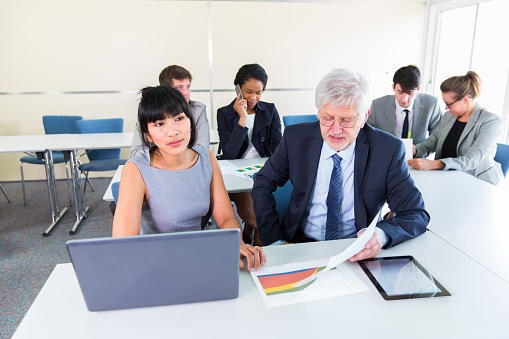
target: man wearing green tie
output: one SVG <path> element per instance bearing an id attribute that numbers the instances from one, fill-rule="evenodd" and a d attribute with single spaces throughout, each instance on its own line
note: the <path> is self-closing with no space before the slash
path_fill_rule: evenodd
<path id="1" fill-rule="evenodd" d="M 431 133 L 438 124 L 441 118 L 442 114 L 436 97 L 426 94 L 420 93 L 421 78 L 419 69 L 416 66 L 410 65 L 398 69 L 394 75 L 392 87 L 394 91 L 394 95 L 387 95 L 376 99 L 372 102 L 370 115 L 367 122 L 373 127 L 383 130 L 390 133 L 399 138 L 412 138 L 414 146 L 425 140 L 427 132 Z"/>

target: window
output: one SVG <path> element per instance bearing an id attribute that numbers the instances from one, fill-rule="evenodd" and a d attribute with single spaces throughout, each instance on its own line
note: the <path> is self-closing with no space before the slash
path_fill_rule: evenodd
<path id="1" fill-rule="evenodd" d="M 435 30 L 437 36 L 434 69 L 432 76 L 432 94 L 441 98 L 440 84 L 446 79 L 452 76 L 465 74 L 468 70 L 472 70 L 480 75 L 482 82 L 482 91 L 479 102 L 490 111 L 501 116 L 504 124 L 503 132 L 500 141 L 507 142 L 508 138 L 507 127 L 509 119 L 509 98 L 507 94 L 509 90 L 509 46 L 506 42 L 509 31 L 509 23 L 506 16 L 509 11 L 509 1 L 496 0 L 472 5 L 471 1 L 462 7 L 443 6 L 438 9 L 438 18 Z"/>

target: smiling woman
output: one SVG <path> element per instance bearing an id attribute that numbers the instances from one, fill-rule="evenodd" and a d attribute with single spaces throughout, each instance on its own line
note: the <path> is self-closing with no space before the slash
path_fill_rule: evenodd
<path id="1" fill-rule="evenodd" d="M 113 222 L 113 236 L 130 236 L 157 233 L 165 233 L 201 230 L 202 219 L 211 211 L 220 228 L 240 228 L 227 194 L 217 161 L 210 151 L 201 146 L 195 146 L 195 127 L 187 101 L 177 89 L 165 86 L 143 88 L 138 111 L 141 135 L 145 148 L 127 162 L 122 172 L 117 206 Z M 257 268 L 266 261 L 261 248 L 256 248 L 241 242 L 240 249 L 240 257 L 247 257 L 248 269 Z M 149 223 L 141 223 L 142 212 L 151 216 L 145 220 L 154 220 Z M 239 266 L 244 265 L 241 259 Z"/>

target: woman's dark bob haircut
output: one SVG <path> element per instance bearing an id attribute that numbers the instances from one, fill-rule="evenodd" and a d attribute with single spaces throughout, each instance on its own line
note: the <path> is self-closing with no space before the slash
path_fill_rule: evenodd
<path id="1" fill-rule="evenodd" d="M 191 125 L 191 135 L 188 147 L 189 148 L 195 145 L 196 140 L 195 123 L 191 114 L 190 106 L 186 101 L 183 95 L 177 90 L 171 87 L 165 86 L 158 86 L 156 87 L 148 87 L 144 88 L 140 91 L 141 97 L 138 109 L 138 118 L 142 140 L 144 145 L 148 148 L 155 147 L 147 140 L 148 128 L 148 124 L 159 120 L 163 120 L 169 117 L 173 117 L 183 112 L 190 119 Z"/>
<path id="2" fill-rule="evenodd" d="M 238 71 L 234 80 L 234 85 L 242 86 L 246 82 L 252 79 L 254 79 L 262 82 L 264 91 L 268 80 L 268 76 L 263 67 L 256 63 L 254 64 L 247 64 L 242 66 Z"/>

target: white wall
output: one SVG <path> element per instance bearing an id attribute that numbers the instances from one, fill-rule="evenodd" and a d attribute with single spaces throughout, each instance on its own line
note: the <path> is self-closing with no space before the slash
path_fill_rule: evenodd
<path id="1" fill-rule="evenodd" d="M 209 120 L 215 119 L 215 110 L 233 100 L 233 80 L 239 67 L 247 63 L 258 62 L 267 70 L 269 81 L 263 100 L 275 103 L 281 115 L 315 113 L 313 89 L 326 72 L 337 67 L 350 67 L 363 70 L 369 74 L 374 86 L 374 97 L 391 92 L 392 73 L 398 68 L 408 64 L 420 65 L 421 50 L 426 6 L 423 0 L 408 1 L 300 2 L 208 1 L 32 0 L 0 0 L 0 135 L 43 134 L 42 115 L 81 115 L 86 119 L 116 117 L 125 118 L 125 131 L 132 131 L 135 121 L 139 88 L 156 84 L 160 70 L 170 64 L 180 64 L 191 71 L 194 78 L 192 98 L 208 104 Z M 22 154 L 0 154 L 0 181 L 20 180 L 18 160 Z M 213 96 L 214 112 L 211 112 L 209 54 L 210 48 L 213 56 L 212 78 L 214 90 L 228 89 L 232 92 L 215 92 Z M 27 180 L 45 178 L 42 166 L 26 166 Z M 208 45 L 210 8 L 212 45 Z M 62 177 L 63 171 L 59 169 L 56 176 Z"/>

